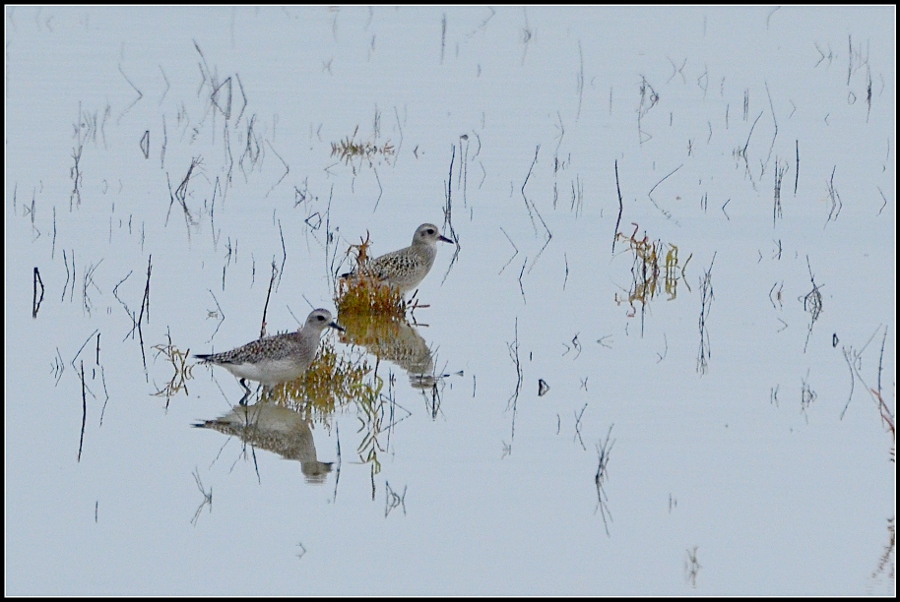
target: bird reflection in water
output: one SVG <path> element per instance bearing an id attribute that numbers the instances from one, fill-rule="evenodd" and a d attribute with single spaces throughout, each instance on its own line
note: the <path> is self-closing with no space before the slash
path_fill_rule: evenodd
<path id="1" fill-rule="evenodd" d="M 418 389 L 431 390 L 435 388 L 437 379 L 434 373 L 434 362 L 430 348 L 422 336 L 404 320 L 387 316 L 373 315 L 357 315 L 347 314 L 340 317 L 341 323 L 347 330 L 339 335 L 342 343 L 360 346 L 379 359 L 391 362 L 405 370 L 409 375 L 411 386 Z"/>
<path id="2" fill-rule="evenodd" d="M 194 427 L 211 429 L 232 436 L 238 437 L 246 444 L 276 453 L 285 459 L 299 461 L 307 483 L 320 484 L 324 483 L 334 463 L 318 461 L 309 420 L 296 411 L 267 401 L 263 401 L 249 406 L 236 405 L 229 413 L 219 418 L 195 424 Z"/>

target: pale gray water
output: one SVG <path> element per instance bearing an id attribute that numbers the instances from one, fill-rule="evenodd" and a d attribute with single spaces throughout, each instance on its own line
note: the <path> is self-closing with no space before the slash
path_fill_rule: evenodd
<path id="1" fill-rule="evenodd" d="M 895 8 L 116 8 L 6 7 L 6 593 L 15 595 L 74 594 L 435 594 L 894 595 L 895 446 L 871 391 L 880 391 L 893 420 L 896 390 L 896 95 Z M 311 429 L 316 461 L 341 465 L 310 483 L 298 461 L 191 424 L 227 415 L 243 391 L 230 375 L 195 366 L 185 394 L 154 396 L 172 377 L 173 367 L 154 347 L 171 344 L 192 354 L 226 350 L 258 337 L 273 262 L 283 269 L 267 308 L 268 331 L 294 329 L 313 306 L 334 309 L 331 286 L 348 246 L 370 232 L 375 256 L 406 245 L 419 223 L 436 222 L 449 237 L 447 188 L 459 255 L 442 243 L 433 269 L 419 287 L 418 327 L 401 335 L 418 366 L 435 366 L 438 397 L 412 385 L 400 355 L 378 366 L 388 396 L 375 469 L 360 412 L 351 405 Z M 629 317 L 633 257 L 622 239 L 611 253 L 619 208 L 616 167 L 624 206 L 618 232 L 678 247 L 675 296 L 664 290 Z M 331 154 L 333 143 L 371 143 L 371 158 L 345 162 Z M 148 263 L 153 264 L 142 345 L 131 329 L 144 299 Z M 36 318 L 31 317 L 35 267 L 45 290 Z M 195 160 L 183 202 L 171 200 Z M 329 334 L 340 354 L 360 352 Z M 82 443 L 82 366 L 87 410 Z"/>

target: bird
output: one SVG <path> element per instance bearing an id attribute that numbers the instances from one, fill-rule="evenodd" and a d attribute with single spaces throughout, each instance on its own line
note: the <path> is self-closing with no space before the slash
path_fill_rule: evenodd
<path id="1" fill-rule="evenodd" d="M 306 372 L 315 357 L 322 331 L 329 327 L 342 331 L 345 329 L 337 324 L 328 310 L 319 308 L 314 310 L 309 314 L 303 327 L 296 331 L 262 338 L 226 352 L 193 355 L 203 363 L 224 367 L 236 377 L 247 392 L 242 401 L 242 406 L 250 392 L 245 380 L 257 381 L 267 388 L 298 378 Z"/>
<path id="2" fill-rule="evenodd" d="M 412 244 L 408 247 L 382 255 L 366 262 L 359 269 L 359 273 L 396 289 L 402 294 L 415 289 L 429 272 L 434 262 L 437 252 L 436 245 L 438 241 L 453 243 L 450 239 L 443 236 L 434 224 L 424 223 L 417 228 L 413 237 Z M 341 278 L 352 278 L 357 276 L 357 271 L 342 274 Z"/>

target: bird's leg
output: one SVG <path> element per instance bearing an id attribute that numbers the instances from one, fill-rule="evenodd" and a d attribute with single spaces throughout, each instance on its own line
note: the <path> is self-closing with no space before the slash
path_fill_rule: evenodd
<path id="1" fill-rule="evenodd" d="M 246 382 L 245 378 L 239 378 L 239 382 L 244 389 L 245 393 L 239 401 L 239 405 L 246 406 L 248 397 L 251 395 L 251 391 Z"/>

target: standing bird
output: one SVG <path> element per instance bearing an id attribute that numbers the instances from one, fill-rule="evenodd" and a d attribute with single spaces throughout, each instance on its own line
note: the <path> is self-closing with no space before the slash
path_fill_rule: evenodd
<path id="1" fill-rule="evenodd" d="M 269 387 L 298 378 L 307 370 L 315 357 L 322 331 L 326 328 L 331 327 L 343 331 L 344 329 L 335 322 L 331 313 L 325 309 L 316 309 L 310 313 L 303 327 L 299 331 L 265 337 L 229 351 L 211 354 L 200 354 L 193 356 L 207 364 L 222 366 L 238 378 L 247 393 L 241 401 L 243 406 L 250 391 L 245 381 L 247 379 L 260 382 L 264 387 Z"/>
<path id="2" fill-rule="evenodd" d="M 453 241 L 441 235 L 437 227 L 429 222 L 421 225 L 416 229 L 411 246 L 385 254 L 363 264 L 360 270 L 362 275 L 372 278 L 398 290 L 402 294 L 414 289 L 424 278 L 429 272 L 434 262 L 437 252 L 436 245 L 438 241 L 453 243 Z M 354 278 L 356 272 L 341 275 L 342 278 Z"/>

